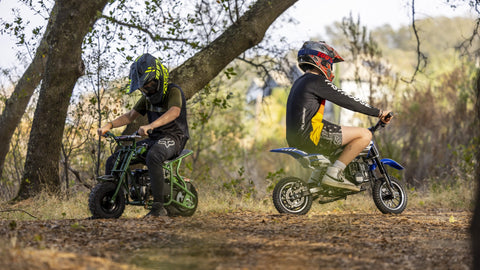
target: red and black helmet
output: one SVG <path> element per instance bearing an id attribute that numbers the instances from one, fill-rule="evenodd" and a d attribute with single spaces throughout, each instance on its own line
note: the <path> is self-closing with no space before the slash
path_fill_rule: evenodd
<path id="1" fill-rule="evenodd" d="M 333 70 L 333 64 L 335 63 L 344 61 L 344 59 L 330 46 L 323 41 L 306 41 L 298 52 L 297 58 L 299 67 L 305 72 L 308 68 L 308 64 L 315 67 L 322 71 L 328 80 L 332 81 L 334 77 Z"/>

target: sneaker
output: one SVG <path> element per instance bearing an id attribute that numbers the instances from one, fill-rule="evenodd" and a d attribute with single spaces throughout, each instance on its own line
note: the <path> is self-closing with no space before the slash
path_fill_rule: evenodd
<path id="1" fill-rule="evenodd" d="M 327 171 L 322 180 L 322 184 L 333 187 L 338 188 L 347 189 L 353 191 L 360 191 L 360 188 L 346 179 L 341 169 L 333 166 L 330 166 L 327 170 Z"/>
<path id="2" fill-rule="evenodd" d="M 168 216 L 168 214 L 166 210 L 163 206 L 163 204 L 155 202 L 155 203 L 152 204 L 152 207 L 150 211 L 145 217 L 145 218 L 156 217 Z"/>

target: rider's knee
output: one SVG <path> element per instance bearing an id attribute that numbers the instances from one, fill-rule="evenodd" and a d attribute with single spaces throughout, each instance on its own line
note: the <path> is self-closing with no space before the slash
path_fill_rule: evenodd
<path id="1" fill-rule="evenodd" d="M 147 152 L 146 161 L 146 165 L 149 167 L 153 165 L 161 165 L 166 159 L 165 155 L 162 151 L 158 151 L 153 147 Z"/>
<path id="2" fill-rule="evenodd" d="M 362 128 L 362 137 L 363 139 L 368 141 L 369 142 L 371 141 L 373 137 L 371 131 L 366 128 Z"/>

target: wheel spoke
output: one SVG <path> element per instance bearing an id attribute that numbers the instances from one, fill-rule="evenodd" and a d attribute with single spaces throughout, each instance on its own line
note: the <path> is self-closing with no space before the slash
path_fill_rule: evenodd
<path id="1" fill-rule="evenodd" d="M 392 183 L 393 193 L 392 195 L 390 191 L 386 186 L 386 182 L 384 182 L 380 191 L 381 192 L 380 197 L 383 201 L 384 205 L 391 209 L 395 209 L 401 206 L 401 203 L 403 199 L 402 197 L 404 196 L 403 193 L 399 187 L 393 182 Z"/>

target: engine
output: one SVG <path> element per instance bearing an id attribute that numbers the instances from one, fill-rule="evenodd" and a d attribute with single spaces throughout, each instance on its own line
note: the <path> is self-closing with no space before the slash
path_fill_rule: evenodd
<path id="1" fill-rule="evenodd" d="M 359 184 L 366 182 L 369 180 L 369 166 L 360 158 L 356 158 L 350 163 L 348 165 L 345 171 L 345 175 L 348 179 L 354 183 Z"/>
<path id="2" fill-rule="evenodd" d="M 138 201 L 143 199 L 147 199 L 150 193 L 150 178 L 147 170 L 139 169 L 135 169 L 132 173 L 131 177 L 129 178 L 130 192 L 130 197 L 134 200 Z"/>

